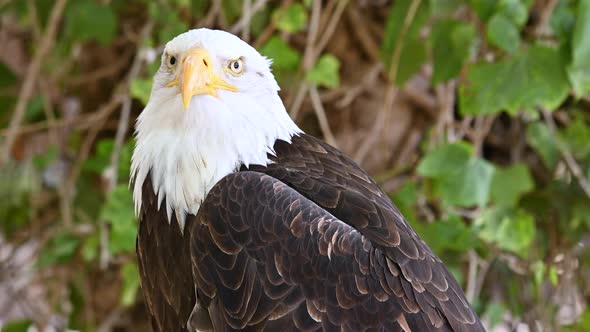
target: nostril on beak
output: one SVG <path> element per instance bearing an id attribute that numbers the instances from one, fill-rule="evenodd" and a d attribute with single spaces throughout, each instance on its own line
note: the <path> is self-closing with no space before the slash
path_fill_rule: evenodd
<path id="1" fill-rule="evenodd" d="M 204 59 L 202 60 L 204 65 L 206 66 L 204 67 L 208 67 L 208 64 L 206 60 Z"/>

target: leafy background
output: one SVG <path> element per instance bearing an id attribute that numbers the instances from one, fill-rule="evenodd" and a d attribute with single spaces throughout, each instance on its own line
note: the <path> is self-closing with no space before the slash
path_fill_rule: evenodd
<path id="1" fill-rule="evenodd" d="M 146 102 L 163 43 L 191 27 L 216 27 L 234 32 L 274 59 L 273 69 L 282 87 L 281 95 L 291 115 L 306 131 L 338 146 L 367 169 L 390 195 L 402 212 L 453 272 L 490 331 L 590 331 L 590 252 L 590 0 L 340 0 L 314 1 L 162 0 L 158 1 L 88 0 L 0 0 L 0 321 L 3 331 L 26 331 L 31 325 L 46 331 L 73 329 L 85 331 L 145 331 L 147 321 L 140 292 L 135 255 L 136 220 L 128 184 L 133 122 Z"/>

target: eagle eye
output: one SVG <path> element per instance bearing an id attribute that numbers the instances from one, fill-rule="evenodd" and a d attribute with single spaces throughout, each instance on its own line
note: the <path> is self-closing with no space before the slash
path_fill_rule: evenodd
<path id="1" fill-rule="evenodd" d="M 177 62 L 177 61 L 176 57 L 173 55 L 167 55 L 166 60 L 166 64 L 169 69 L 173 69 Z"/>
<path id="2" fill-rule="evenodd" d="M 228 67 L 228 68 L 232 74 L 237 75 L 239 75 L 243 73 L 244 67 L 243 59 L 241 58 L 236 59 L 229 62 Z"/>

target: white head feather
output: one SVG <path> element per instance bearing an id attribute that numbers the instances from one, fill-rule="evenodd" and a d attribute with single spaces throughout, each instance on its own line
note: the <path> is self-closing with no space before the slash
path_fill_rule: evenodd
<path id="1" fill-rule="evenodd" d="M 200 205 L 209 191 L 220 179 L 234 171 L 241 165 L 261 164 L 266 165 L 269 161 L 266 153 L 273 153 L 272 147 L 277 139 L 290 142 L 292 136 L 301 132 L 288 115 L 278 93 L 279 87 L 270 70 L 271 61 L 261 55 L 252 47 L 237 37 L 224 31 L 204 29 L 197 29 L 183 33 L 167 43 L 162 58 L 162 65 L 155 75 L 150 100 L 136 122 L 136 145 L 132 159 L 132 178 L 135 209 L 138 215 L 142 202 L 142 187 L 149 173 L 158 201 L 159 209 L 165 197 L 168 222 L 174 210 L 178 221 L 183 229 L 186 214 L 196 214 Z M 214 72 L 227 82 L 237 88 L 237 92 L 217 90 L 218 97 L 202 94 L 193 96 L 188 108 L 184 110 L 179 86 L 167 86 L 178 74 L 178 69 L 169 67 L 165 62 L 170 54 L 181 60 L 184 53 L 195 46 L 208 50 Z M 239 58 L 243 59 L 244 69 L 240 76 L 233 75 L 224 70 L 231 61 Z"/>

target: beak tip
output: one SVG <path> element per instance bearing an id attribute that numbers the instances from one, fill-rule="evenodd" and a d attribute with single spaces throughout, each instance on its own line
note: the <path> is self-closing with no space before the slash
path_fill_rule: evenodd
<path id="1" fill-rule="evenodd" d="M 192 98 L 187 98 L 183 97 L 182 100 L 182 102 L 184 110 L 187 110 L 190 104 L 190 102 Z"/>

